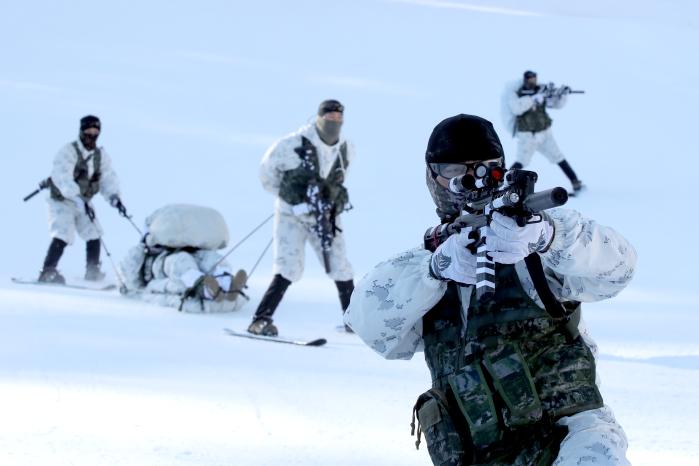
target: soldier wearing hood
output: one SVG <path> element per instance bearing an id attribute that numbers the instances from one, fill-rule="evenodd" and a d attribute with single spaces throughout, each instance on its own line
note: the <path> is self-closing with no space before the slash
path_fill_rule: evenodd
<path id="1" fill-rule="evenodd" d="M 486 300 L 477 299 L 474 291 L 479 264 L 473 250 L 474 236 L 468 227 L 437 245 L 432 244 L 406 251 L 379 264 L 359 282 L 344 320 L 375 352 L 387 359 L 408 359 L 422 350 L 432 378 L 432 388 L 420 395 L 413 410 L 419 444 L 423 434 L 434 465 L 577 465 L 583 462 L 598 465 L 626 465 L 627 437 L 603 399 L 596 382 L 595 345 L 588 334 L 581 316 L 581 303 L 611 298 L 625 287 L 633 275 L 637 253 L 622 235 L 569 208 L 547 209 L 540 220 L 520 227 L 513 219 L 495 212 L 484 232 L 486 253 L 495 261 L 495 293 Z M 448 191 L 449 181 L 457 176 L 471 174 L 480 166 L 505 167 L 504 151 L 491 123 L 479 117 L 461 114 L 444 120 L 434 128 L 426 150 L 427 182 L 443 226 L 462 212 L 465 199 Z M 467 195 L 479 196 L 474 187 Z"/>
<path id="2" fill-rule="evenodd" d="M 47 199 L 49 215 L 49 227 L 52 240 L 48 249 L 38 281 L 43 282 L 63 284 L 65 279 L 56 268 L 65 248 L 73 242 L 76 231 L 81 238 L 86 241 L 86 263 L 85 280 L 96 281 L 103 279 L 105 275 L 100 269 L 100 258 L 102 229 L 94 215 L 92 199 L 99 192 L 121 215 L 126 215 L 126 209 L 120 199 L 119 184 L 117 176 L 112 166 L 111 158 L 104 148 L 96 145 L 101 132 L 101 122 L 96 116 L 88 115 L 80 119 L 80 130 L 78 139 L 65 145 L 55 156 L 49 182 L 50 193 Z"/>
<path id="3" fill-rule="evenodd" d="M 308 241 L 325 266 L 327 274 L 336 284 L 343 313 L 347 307 L 354 287 L 352 267 L 347 258 L 346 248 L 341 226 L 340 214 L 350 208 L 348 194 L 344 184 L 348 168 L 354 156 L 354 147 L 340 132 L 344 116 L 344 107 L 338 100 L 324 100 L 319 106 L 316 120 L 276 142 L 265 154 L 261 162 L 260 177 L 264 188 L 276 196 L 274 226 L 274 277 L 259 305 L 248 328 L 249 333 L 271 336 L 277 335 L 278 331 L 272 320 L 273 315 L 290 284 L 300 279 L 304 268 L 305 245 Z"/>

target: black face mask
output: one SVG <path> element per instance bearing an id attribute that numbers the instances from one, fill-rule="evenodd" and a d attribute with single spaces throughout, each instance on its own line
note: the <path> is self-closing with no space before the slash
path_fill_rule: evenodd
<path id="1" fill-rule="evenodd" d="M 322 118 L 318 118 L 317 121 L 316 126 L 320 137 L 323 142 L 329 145 L 335 145 L 339 140 L 340 130 L 343 122 L 329 120 Z"/>
<path id="2" fill-rule="evenodd" d="M 80 139 L 84 147 L 89 150 L 94 150 L 96 147 L 96 142 L 100 134 L 94 135 L 83 133 L 80 134 Z"/>

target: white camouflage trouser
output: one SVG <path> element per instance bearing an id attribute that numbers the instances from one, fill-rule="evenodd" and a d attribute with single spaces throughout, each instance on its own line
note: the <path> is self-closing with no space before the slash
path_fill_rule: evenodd
<path id="1" fill-rule="evenodd" d="M 98 239 L 102 236 L 102 230 L 97 221 L 92 222 L 85 212 L 83 204 L 79 207 L 72 200 L 58 201 L 48 197 L 47 201 L 48 205 L 49 227 L 51 237 L 60 239 L 68 244 L 72 244 L 74 240 L 76 230 L 81 238 L 86 241 Z"/>
<path id="2" fill-rule="evenodd" d="M 293 282 L 298 281 L 301 277 L 304 269 L 305 249 L 305 244 L 308 240 L 322 265 L 323 259 L 320 241 L 316 234 L 310 230 L 314 222 L 313 218 L 307 214 L 298 215 L 277 209 L 275 213 L 274 226 L 274 261 L 273 274 L 280 274 L 285 278 Z M 333 240 L 330 255 L 330 278 L 336 281 L 347 281 L 353 278 L 352 265 L 348 262 L 344 238 L 341 232 L 337 232 Z M 336 220 L 337 227 L 341 227 L 339 216 Z"/>
<path id="3" fill-rule="evenodd" d="M 604 405 L 602 408 L 585 411 L 574 415 L 562 418 L 558 421 L 559 425 L 567 426 L 569 432 L 561 443 L 559 452 L 553 466 L 631 466 L 626 457 L 628 442 L 626 436 L 622 428 L 617 422 L 610 408 Z"/>
<path id="4" fill-rule="evenodd" d="M 537 150 L 542 154 L 552 163 L 557 164 L 565 159 L 554 138 L 551 127 L 544 130 L 536 133 L 528 132 L 517 132 L 517 160 L 523 167 L 527 167 L 531 161 L 533 155 Z"/>

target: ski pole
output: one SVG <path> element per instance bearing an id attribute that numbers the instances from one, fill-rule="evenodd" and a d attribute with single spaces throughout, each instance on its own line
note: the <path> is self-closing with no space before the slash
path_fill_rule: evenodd
<path id="1" fill-rule="evenodd" d="M 99 239 L 102 247 L 104 249 L 107 256 L 108 257 L 113 269 L 118 282 L 119 282 L 119 289 L 121 294 L 126 294 L 128 291 L 128 289 L 112 257 L 110 252 L 105 243 L 101 235 Z"/>
<path id="2" fill-rule="evenodd" d="M 119 287 L 120 293 L 124 294 L 129 291 L 123 279 L 112 257 L 110 252 L 105 243 L 103 239 L 102 234 L 100 234 L 99 238 L 101 246 L 104 250 L 110 262 L 114 272 L 117 280 L 119 283 Z M 101 232 L 101 228 L 97 219 L 96 214 L 93 208 L 89 206 L 87 202 L 85 202 L 85 206 L 86 212 L 88 216 L 91 221 Z"/>
<path id="3" fill-rule="evenodd" d="M 134 222 L 133 223 L 132 216 L 124 216 L 139 234 L 139 237 L 142 238 L 144 236 L 142 232 Z"/>

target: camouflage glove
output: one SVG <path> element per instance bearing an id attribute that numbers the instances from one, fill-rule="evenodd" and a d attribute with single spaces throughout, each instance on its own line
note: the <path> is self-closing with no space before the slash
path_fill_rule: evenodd
<path id="1" fill-rule="evenodd" d="M 438 247 L 432 255 L 430 266 L 430 271 L 431 275 L 440 280 L 452 280 L 459 283 L 472 285 L 476 283 L 476 256 L 466 247 L 475 241 L 470 236 L 472 228 L 464 228 L 460 233 L 451 235 L 447 240 Z"/>
<path id="2" fill-rule="evenodd" d="M 546 252 L 553 239 L 555 230 L 549 218 L 543 213 L 541 221 L 527 224 L 523 227 L 519 227 L 514 219 L 495 212 L 492 217 L 492 221 L 486 231 L 486 250 L 495 262 L 503 264 L 514 264 L 522 260 L 531 253 L 538 252 Z"/>

